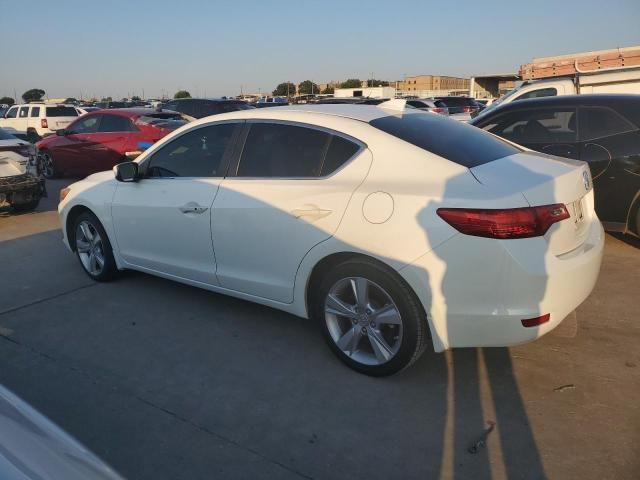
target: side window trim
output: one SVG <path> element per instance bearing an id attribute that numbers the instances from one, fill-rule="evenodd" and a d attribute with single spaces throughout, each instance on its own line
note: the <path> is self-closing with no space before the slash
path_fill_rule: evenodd
<path id="1" fill-rule="evenodd" d="M 142 173 L 142 181 L 153 180 L 164 180 L 206 178 L 226 178 L 229 173 L 229 166 L 235 162 L 235 156 L 238 152 L 237 146 L 245 128 L 245 120 L 231 119 L 230 120 L 216 121 L 202 125 L 186 130 L 159 148 L 139 163 L 139 168 Z M 223 174 L 218 177 L 146 177 L 148 165 L 155 155 L 164 149 L 169 144 L 192 132 L 205 128 L 224 124 L 236 124 L 236 127 L 232 135 L 231 140 L 232 148 L 228 149 L 223 156 L 221 162 Z"/>
<path id="2" fill-rule="evenodd" d="M 309 181 L 322 180 L 330 178 L 338 173 L 348 165 L 368 147 L 364 142 L 349 135 L 326 127 L 297 121 L 273 119 L 248 119 L 238 142 L 238 147 L 232 163 L 229 168 L 226 176 L 238 180 L 302 180 Z M 249 131 L 252 124 L 265 124 L 263 123 L 286 125 L 311 129 L 320 131 L 330 135 L 340 137 L 355 144 L 359 147 L 354 154 L 337 169 L 327 175 L 315 177 L 252 177 L 238 176 L 237 174 Z M 326 155 L 331 144 L 330 140 L 325 146 L 321 166 L 322 167 L 326 159 Z"/>

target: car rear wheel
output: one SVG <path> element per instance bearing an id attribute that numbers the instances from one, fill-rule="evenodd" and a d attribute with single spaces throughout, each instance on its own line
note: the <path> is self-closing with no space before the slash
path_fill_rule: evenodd
<path id="1" fill-rule="evenodd" d="M 387 376 L 399 372 L 417 360 L 426 347 L 428 326 L 423 308 L 409 287 L 393 272 L 373 262 L 365 260 L 349 260 L 335 267 L 324 278 L 313 303 L 313 314 L 320 323 L 326 341 L 337 356 L 347 365 L 358 372 L 373 376 Z"/>
<path id="2" fill-rule="evenodd" d="M 97 281 L 106 281 L 110 280 L 115 276 L 117 269 L 109 240 L 104 229 L 96 216 L 89 212 L 81 213 L 76 219 L 73 228 L 75 250 L 78 258 L 85 272 L 93 279 Z"/>
<path id="3" fill-rule="evenodd" d="M 50 179 L 60 176 L 60 172 L 56 168 L 53 158 L 50 152 L 44 151 L 40 153 L 42 164 L 43 174 L 45 178 Z"/>
<path id="4" fill-rule="evenodd" d="M 30 201 L 30 202 L 11 205 L 16 212 L 26 212 L 33 211 L 38 206 L 40 199 L 39 197 L 38 199 Z"/>

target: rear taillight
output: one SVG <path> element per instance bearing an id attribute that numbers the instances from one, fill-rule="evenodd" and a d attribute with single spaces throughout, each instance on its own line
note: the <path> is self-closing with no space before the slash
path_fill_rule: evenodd
<path id="1" fill-rule="evenodd" d="M 437 113 L 441 114 L 445 112 L 445 109 L 443 108 L 438 107 L 435 107 L 427 109 L 431 112 Z"/>
<path id="2" fill-rule="evenodd" d="M 476 107 L 466 106 L 464 107 L 463 108 L 463 112 L 466 113 L 472 113 L 476 111 L 477 109 Z"/>
<path id="3" fill-rule="evenodd" d="M 42 118 L 41 121 L 41 128 L 48 128 L 48 122 L 46 118 Z"/>
<path id="4" fill-rule="evenodd" d="M 547 323 L 550 319 L 550 314 L 546 314 L 538 317 L 527 319 L 522 319 L 521 322 L 524 327 L 529 328 L 541 325 L 542 324 Z"/>
<path id="5" fill-rule="evenodd" d="M 479 209 L 441 208 L 437 210 L 437 214 L 453 227 L 460 232 L 469 235 L 489 238 L 506 239 L 527 238 L 540 236 L 544 235 L 553 224 L 570 217 L 568 210 L 562 203 L 542 206 L 508 209 Z"/>

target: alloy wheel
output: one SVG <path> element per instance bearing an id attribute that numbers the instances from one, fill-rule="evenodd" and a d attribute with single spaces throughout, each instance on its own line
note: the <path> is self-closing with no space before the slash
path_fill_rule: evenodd
<path id="1" fill-rule="evenodd" d="M 76 231 L 76 247 L 79 258 L 83 266 L 88 273 L 93 276 L 97 276 L 101 274 L 104 269 L 105 263 L 104 247 L 102 239 L 98 231 L 94 225 L 86 220 L 84 220 L 78 224 Z"/>
<path id="2" fill-rule="evenodd" d="M 390 295 L 379 285 L 363 277 L 350 277 L 339 280 L 330 288 L 325 300 L 325 320 L 330 334 L 337 347 L 352 360 L 365 365 L 380 365 L 388 362 L 395 357 L 402 343 L 403 325 L 400 311 Z"/>
<path id="3" fill-rule="evenodd" d="M 46 153 L 41 153 L 42 161 L 43 175 L 47 178 L 53 178 L 55 174 L 55 170 L 52 158 L 50 154 Z"/>

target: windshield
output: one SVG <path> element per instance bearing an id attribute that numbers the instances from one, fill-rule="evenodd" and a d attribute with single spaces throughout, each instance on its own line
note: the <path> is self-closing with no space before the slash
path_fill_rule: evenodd
<path id="1" fill-rule="evenodd" d="M 526 84 L 523 84 L 518 86 L 506 93 L 506 94 L 495 100 L 488 106 L 479 113 L 478 117 L 483 116 L 494 109 L 501 104 L 508 98 L 510 98 L 520 91 L 521 87 Z"/>

